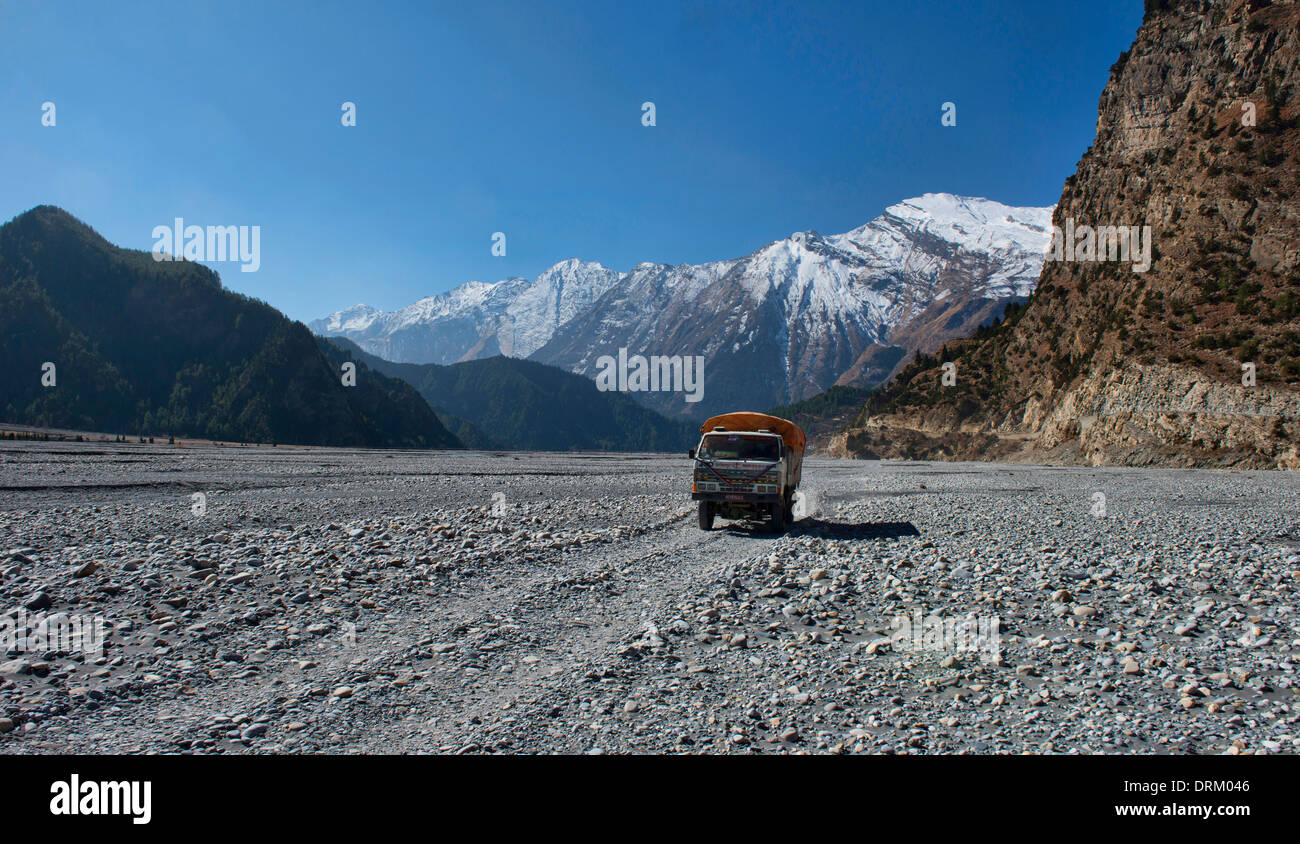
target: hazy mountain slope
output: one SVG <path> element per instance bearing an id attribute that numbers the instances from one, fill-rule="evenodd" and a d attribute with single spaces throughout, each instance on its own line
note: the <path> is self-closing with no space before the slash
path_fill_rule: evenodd
<path id="1" fill-rule="evenodd" d="M 0 412 L 11 422 L 163 435 L 172 434 L 241 441 L 362 446 L 451 446 L 457 444 L 419 397 L 401 383 L 360 378 L 358 388 L 343 388 L 338 368 L 322 353 L 310 331 L 265 304 L 222 289 L 216 274 L 199 264 L 154 262 L 149 253 L 115 248 L 84 224 L 59 209 L 43 205 L 0 226 L 0 365 L 8 375 L 0 385 Z M 56 385 L 41 386 L 41 365 L 47 361 L 56 364 Z"/>
<path id="2" fill-rule="evenodd" d="M 395 362 L 445 364 L 497 355 L 526 357 L 550 339 L 556 328 L 587 308 L 619 278 L 619 274 L 596 263 L 570 259 L 554 265 L 532 282 L 517 277 L 493 283 L 469 282 L 437 296 L 427 297 L 409 306 L 387 313 L 365 305 L 357 305 L 308 324 L 316 334 L 349 338 L 367 352 Z"/>
<path id="3" fill-rule="evenodd" d="M 366 353 L 344 337 L 325 340 L 349 351 L 358 359 L 377 370 L 409 382 L 440 413 L 473 426 L 465 430 L 467 443 L 476 443 L 475 447 L 538 450 L 683 451 L 694 443 L 698 431 L 689 423 L 665 418 L 617 392 L 601 392 L 590 379 L 536 362 L 500 356 L 448 365 L 392 363 Z"/>
<path id="4" fill-rule="evenodd" d="M 401 379 L 385 374 L 323 338 L 315 338 L 323 356 L 331 363 L 331 373 L 340 372 L 344 361 L 351 360 L 357 364 L 356 385 L 347 389 L 352 406 L 357 408 L 366 424 L 376 430 L 389 429 L 408 432 L 409 441 L 400 444 L 418 446 L 424 448 L 457 448 L 468 445 L 448 429 L 415 388 Z M 295 329 L 304 330 L 300 323 L 294 323 Z"/>
<path id="5" fill-rule="evenodd" d="M 1300 207 L 1299 203 L 1300 103 L 1295 89 L 1300 51 L 1300 7 L 1293 3 L 1231 2 L 1208 4 L 1175 0 L 1151 4 L 1132 47 L 1115 63 L 1100 101 L 1096 140 L 1065 184 L 1055 223 L 1151 226 L 1153 266 L 1143 274 L 1120 262 L 1049 262 L 1029 303 L 995 330 L 949 347 L 936 359 L 909 368 L 871 402 L 838 443 L 843 454 L 983 458 L 1001 454 L 1098 464 L 1300 466 Z M 939 363 L 946 358 L 956 365 L 957 386 L 941 387 Z M 1243 362 L 1255 365 L 1257 384 L 1243 386 Z M 1246 102 L 1254 104 L 1257 126 L 1244 125 Z"/>

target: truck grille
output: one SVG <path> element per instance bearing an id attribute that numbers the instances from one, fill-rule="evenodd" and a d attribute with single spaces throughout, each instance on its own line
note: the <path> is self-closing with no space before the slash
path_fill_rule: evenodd
<path id="1" fill-rule="evenodd" d="M 762 494 L 774 494 L 778 492 L 777 466 L 773 465 L 755 473 L 754 469 L 739 467 L 698 467 L 695 473 L 694 483 L 697 490 L 703 492 L 747 491 Z"/>

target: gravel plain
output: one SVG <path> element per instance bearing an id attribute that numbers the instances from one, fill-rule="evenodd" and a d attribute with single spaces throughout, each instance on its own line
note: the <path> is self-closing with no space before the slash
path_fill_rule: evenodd
<path id="1" fill-rule="evenodd" d="M 7 442 L 0 444 L 0 604 L 11 634 L 0 663 L 0 753 L 1296 753 L 1300 748 L 1298 587 L 1300 583 L 1300 474 L 1276 472 L 1045 467 L 998 464 L 807 460 L 798 522 L 782 537 L 742 522 L 699 531 L 688 492 L 690 461 L 673 455 L 427 453 L 147 444 Z M 61 616 L 104 620 L 103 652 L 63 648 L 36 636 L 41 621 Z M 973 641 L 951 625 L 967 621 L 988 635 Z M 903 618 L 927 635 L 899 635 Z"/>

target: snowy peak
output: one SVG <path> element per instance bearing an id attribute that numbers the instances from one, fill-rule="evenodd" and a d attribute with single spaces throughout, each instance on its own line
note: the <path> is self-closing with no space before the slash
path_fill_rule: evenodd
<path id="1" fill-rule="evenodd" d="M 312 325 L 321 324 L 321 329 L 316 333 L 340 334 L 351 331 L 362 331 L 369 327 L 382 312 L 378 309 L 365 304 L 358 304 L 337 312 L 322 320 L 313 321 Z"/>
<path id="2" fill-rule="evenodd" d="M 471 281 L 387 313 L 361 304 L 309 323 L 309 328 L 319 334 L 348 337 L 368 352 L 395 362 L 446 364 L 500 354 L 524 358 L 548 341 L 558 326 L 591 304 L 621 276 L 595 262 L 585 262 L 575 258 L 557 263 L 532 282 L 518 276 L 491 283 Z"/>
<path id="3" fill-rule="evenodd" d="M 868 224 L 839 235 L 800 230 L 740 258 L 679 266 L 645 262 L 624 273 L 573 257 L 557 263 L 530 281 L 515 278 L 492 283 L 471 282 L 387 314 L 361 305 L 312 323 L 313 331 L 347 336 L 372 353 L 396 362 L 447 363 L 496 355 L 527 357 L 590 376 L 598 357 L 625 348 L 647 354 L 706 356 L 706 399 L 690 406 L 671 392 L 634 397 L 668 413 L 704 413 L 735 406 L 770 407 L 809 397 L 838 382 L 870 387 L 889 376 L 891 369 L 916 351 L 933 351 L 941 341 L 970 333 L 1012 301 L 1026 297 L 1035 286 L 1050 239 L 1051 208 L 1015 207 L 986 199 L 934 192 L 895 203 Z"/>
<path id="4" fill-rule="evenodd" d="M 816 395 L 847 375 L 852 383 L 869 387 L 890 375 L 878 362 L 893 364 L 919 350 L 932 351 L 938 342 L 964 335 L 1034 288 L 1050 238 L 1051 208 L 1026 208 L 948 194 L 927 194 L 892 205 L 870 223 L 844 234 L 825 236 L 813 230 L 795 232 L 740 259 L 691 266 L 639 265 L 605 293 L 597 308 L 567 320 L 533 358 L 589 375 L 596 359 L 624 347 L 648 354 L 702 355 L 707 359 L 705 400 L 690 408 L 672 393 L 638 397 L 663 412 L 703 414 L 734 406 L 769 407 Z"/>
<path id="5" fill-rule="evenodd" d="M 889 206 L 880 217 L 857 229 L 830 239 L 837 248 L 891 254 L 889 245 L 902 239 L 913 240 L 922 236 L 933 237 L 969 251 L 1020 251 L 1041 256 L 1050 242 L 1052 208 L 1016 207 L 981 198 L 969 198 L 940 193 L 930 193 Z"/>
<path id="6" fill-rule="evenodd" d="M 507 321 L 498 331 L 502 354 L 526 358 L 547 342 L 558 327 L 591 305 L 621 278 L 620 274 L 595 262 L 586 262 L 572 258 L 556 264 L 544 272 L 506 308 Z"/>

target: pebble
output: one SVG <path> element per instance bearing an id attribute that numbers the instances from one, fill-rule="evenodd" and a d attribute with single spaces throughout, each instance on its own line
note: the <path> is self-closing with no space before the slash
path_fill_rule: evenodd
<path id="1" fill-rule="evenodd" d="M 36 598 L 109 621 L 104 655 L 9 652 L 0 661 L 0 729 L 19 751 L 126 752 L 257 752 L 682 753 L 1296 753 L 1292 698 L 1298 683 L 1293 611 L 1300 558 L 1289 538 L 1300 534 L 1289 506 L 1300 490 L 1294 474 L 1037 467 L 808 461 L 804 475 L 833 506 L 777 537 L 742 525 L 698 533 L 677 471 L 628 471 L 627 458 L 561 455 L 315 454 L 246 451 L 170 450 L 158 465 L 239 495 L 236 509 L 191 520 L 186 499 L 171 508 L 131 491 L 89 505 L 24 491 L 0 524 L 22 555 L 0 563 L 0 606 L 21 607 Z M 915 613 L 944 620 L 998 618 L 998 640 L 972 647 L 891 635 Z M 140 468 L 60 459 L 72 482 L 93 486 Z M 0 480 L 24 489 L 54 464 L 12 462 L 4 452 Z M 1087 516 L 1094 489 L 1125 505 L 1126 517 L 1100 521 Z M 494 518 L 488 494 L 509 478 L 511 517 Z M 246 478 L 275 478 L 274 495 L 247 485 Z"/>

